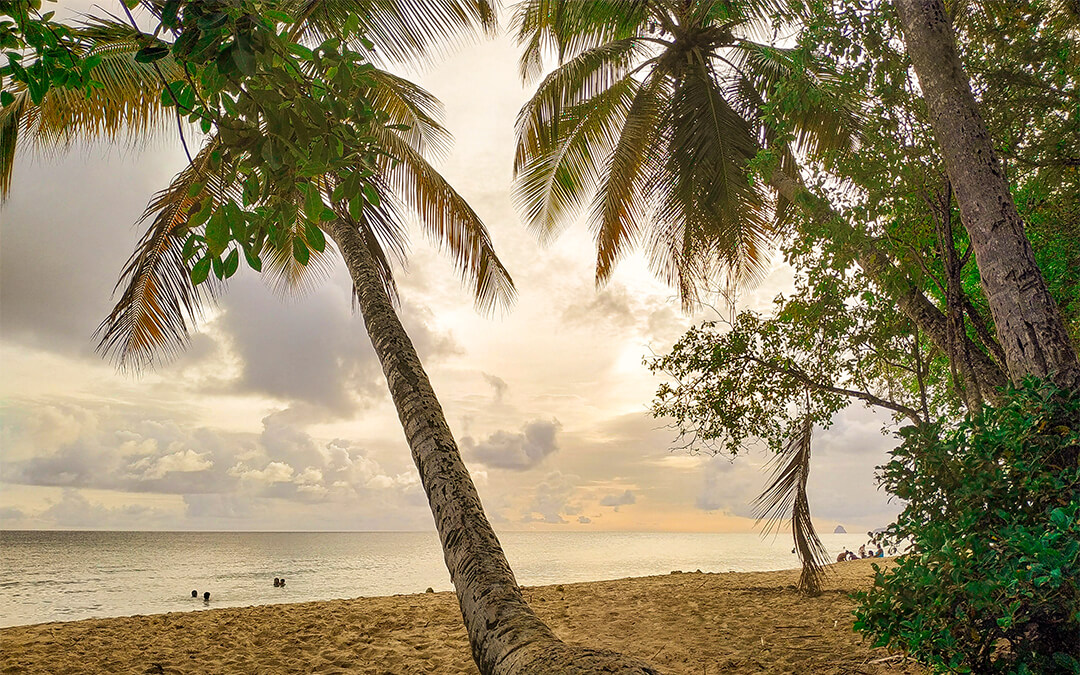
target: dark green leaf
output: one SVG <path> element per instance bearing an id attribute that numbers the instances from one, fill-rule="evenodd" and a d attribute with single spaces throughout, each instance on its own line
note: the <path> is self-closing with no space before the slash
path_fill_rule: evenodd
<path id="1" fill-rule="evenodd" d="M 305 233 L 307 244 L 311 249 L 321 253 L 325 250 L 325 238 L 323 233 L 318 226 L 308 221 L 305 226 Z"/>
<path id="2" fill-rule="evenodd" d="M 206 226 L 205 237 L 208 248 L 211 255 L 216 256 L 223 252 L 229 240 L 229 229 L 227 220 L 223 209 L 217 209 L 210 218 Z"/>
<path id="3" fill-rule="evenodd" d="M 379 206 L 380 202 L 378 192 L 372 184 L 368 183 L 364 183 L 362 189 L 365 200 L 373 206 Z"/>
<path id="4" fill-rule="evenodd" d="M 135 54 L 134 61 L 141 63 L 153 63 L 167 56 L 169 52 L 168 47 L 157 45 L 142 48 Z"/>
<path id="5" fill-rule="evenodd" d="M 239 254 L 238 250 L 234 248 L 225 259 L 223 264 L 224 268 L 224 274 L 225 278 L 230 278 L 237 271 L 239 263 Z"/>
<path id="6" fill-rule="evenodd" d="M 293 257 L 302 265 L 306 266 L 309 260 L 310 256 L 308 249 L 300 238 L 298 237 L 293 239 Z"/>
<path id="7" fill-rule="evenodd" d="M 193 284 L 197 286 L 205 281 L 209 274 L 211 266 L 211 260 L 209 256 L 205 256 L 193 266 L 191 273 L 191 279 Z"/>
<path id="8" fill-rule="evenodd" d="M 262 266 L 261 260 L 259 256 L 245 249 L 244 254 L 249 267 L 257 272 L 261 272 Z"/>

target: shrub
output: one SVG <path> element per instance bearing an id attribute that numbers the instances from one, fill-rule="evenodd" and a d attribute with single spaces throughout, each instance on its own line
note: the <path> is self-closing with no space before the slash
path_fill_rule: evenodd
<path id="1" fill-rule="evenodd" d="M 1032 381 L 1007 393 L 1003 403 L 970 416 L 956 428 L 941 423 L 902 429 L 903 442 L 878 477 L 890 492 L 908 503 L 884 537 L 889 543 L 910 545 L 906 554 L 885 569 L 875 565 L 876 576 L 870 592 L 858 594 L 855 629 L 873 635 L 876 645 L 900 648 L 938 672 L 975 673 L 1080 673 L 1080 394 Z"/>

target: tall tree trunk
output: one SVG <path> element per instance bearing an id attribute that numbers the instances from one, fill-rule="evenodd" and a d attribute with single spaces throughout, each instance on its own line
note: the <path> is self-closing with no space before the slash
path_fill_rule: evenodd
<path id="1" fill-rule="evenodd" d="M 887 253 L 872 245 L 831 208 L 828 202 L 809 191 L 800 180 L 778 170 L 773 172 L 770 183 L 784 198 L 806 210 L 810 218 L 818 222 L 832 221 L 839 227 L 845 227 L 844 239 L 851 248 L 853 257 L 870 279 L 892 297 L 898 307 L 935 346 L 948 356 L 952 354 L 947 318 L 920 290 L 895 268 Z M 1006 384 L 1005 374 L 989 355 L 967 337 L 966 333 L 959 337 L 965 341 L 964 347 L 971 359 L 971 368 L 962 370 L 966 388 L 980 391 L 988 401 L 993 402 L 997 399 L 996 391 Z"/>
<path id="2" fill-rule="evenodd" d="M 911 57 L 962 217 L 971 242 L 1000 343 L 1003 347 L 1010 379 L 1016 383 L 1028 374 L 1049 379 L 1064 387 L 1080 387 L 1080 364 L 1059 310 L 1038 267 L 985 124 L 979 112 L 956 47 L 953 31 L 942 0 L 896 0 L 908 54 Z"/>
<path id="3" fill-rule="evenodd" d="M 352 278 L 367 330 L 379 360 L 429 502 L 470 641 L 474 660 L 483 675 L 618 673 L 628 675 L 656 675 L 657 671 L 637 661 L 612 652 L 572 647 L 560 641 L 526 604 L 498 540 L 485 515 L 477 491 L 464 464 L 428 378 L 380 280 L 365 235 L 344 221 L 334 221 L 327 229 L 341 251 Z"/>

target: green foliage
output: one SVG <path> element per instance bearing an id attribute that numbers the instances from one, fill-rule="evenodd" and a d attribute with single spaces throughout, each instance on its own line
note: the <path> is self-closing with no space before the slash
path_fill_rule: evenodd
<path id="1" fill-rule="evenodd" d="M 360 35 L 356 14 L 334 35 L 312 49 L 296 43 L 290 15 L 277 10 L 278 3 L 257 1 L 193 3 L 169 0 L 157 8 L 160 27 L 153 35 L 142 34 L 135 62 L 154 63 L 170 56 L 183 67 L 184 78 L 163 84 L 160 102 L 207 133 L 215 131 L 221 141 L 209 154 L 207 165 L 217 184 L 199 181 L 189 186 L 188 234 L 184 244 L 184 259 L 192 262 L 191 280 L 199 285 L 212 275 L 221 280 L 237 272 L 241 250 L 250 267 L 261 269 L 260 253 L 268 240 L 275 249 L 290 249 L 296 261 L 306 266 L 313 251 L 322 252 L 326 243 L 318 223 L 352 211 L 370 189 L 375 152 L 372 127 L 386 120 L 359 92 L 374 87 L 365 54 L 348 46 L 358 41 L 369 51 L 373 45 Z M 159 38 L 160 33 L 175 37 L 171 43 Z"/>
<path id="2" fill-rule="evenodd" d="M 856 400 L 890 410 L 898 416 L 920 422 L 932 412 L 955 414 L 957 402 L 949 389 L 943 357 L 930 355 L 926 340 L 913 333 L 910 322 L 856 270 L 841 263 L 800 241 L 787 248 L 789 262 L 796 267 L 795 290 L 789 295 L 778 295 L 768 316 L 744 310 L 730 322 L 708 322 L 687 332 L 668 354 L 647 363 L 652 371 L 669 375 L 674 381 L 661 385 L 651 407 L 654 416 L 674 418 L 684 445 L 735 454 L 752 438 L 764 440 L 770 450 L 780 453 L 807 418 L 816 426 L 828 427 L 837 412 Z"/>
<path id="3" fill-rule="evenodd" d="M 1030 381 L 1008 393 L 1002 406 L 986 409 L 953 428 L 940 423 L 901 430 L 902 442 L 880 474 L 884 486 L 908 505 L 884 537 L 895 544 L 910 544 L 909 552 L 887 568 L 878 568 L 871 591 L 860 594 L 855 628 L 874 636 L 875 644 L 902 648 L 937 672 L 1080 673 L 1080 393 L 1057 390 L 1050 385 Z"/>
<path id="4" fill-rule="evenodd" d="M 15 0 L 0 3 L 0 47 L 7 59 L 7 64 L 0 68 L 0 107 L 9 105 L 16 99 L 8 85 L 18 83 L 25 86 L 34 104 L 39 104 L 50 89 L 57 88 L 82 90 L 88 95 L 93 87 L 101 87 L 101 83 L 92 78 L 90 72 L 103 59 L 99 54 L 82 58 L 77 38 L 70 27 L 52 20 L 54 12 L 41 13 L 41 0 Z"/>

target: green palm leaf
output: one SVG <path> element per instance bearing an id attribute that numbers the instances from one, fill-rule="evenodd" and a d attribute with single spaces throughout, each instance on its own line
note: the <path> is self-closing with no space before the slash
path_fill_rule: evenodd
<path id="1" fill-rule="evenodd" d="M 486 0 L 291 0 L 288 4 L 290 11 L 302 21 L 304 36 L 318 43 L 325 37 L 337 35 L 351 13 L 362 17 L 361 30 L 377 46 L 373 57 L 383 63 L 410 63 L 418 65 L 432 58 L 444 55 L 454 45 L 473 38 L 480 33 L 494 34 L 497 27 L 497 3 Z"/>
<path id="2" fill-rule="evenodd" d="M 748 39 L 798 17 L 800 3 L 796 0 L 530 0 L 518 4 L 515 16 L 524 78 L 538 74 L 545 54 L 557 54 L 561 65 L 544 78 L 518 117 L 514 199 L 526 223 L 545 241 L 591 202 L 589 221 L 597 237 L 597 281 L 608 280 L 619 258 L 637 242 L 644 242 L 654 273 L 678 288 L 686 308 L 695 303 L 700 289 L 756 283 L 767 270 L 771 245 L 787 210 L 787 201 L 775 198 L 761 180 L 753 181 L 748 168 L 763 147 L 772 150 L 785 174 L 799 175 L 797 153 L 820 154 L 849 150 L 856 145 L 858 117 L 852 106 L 829 96 L 828 79 L 814 63 L 802 63 L 795 52 L 759 44 Z M 805 104 L 775 129 L 763 111 L 777 95 L 795 91 Z M 641 101 L 644 81 L 671 83 Z"/>

